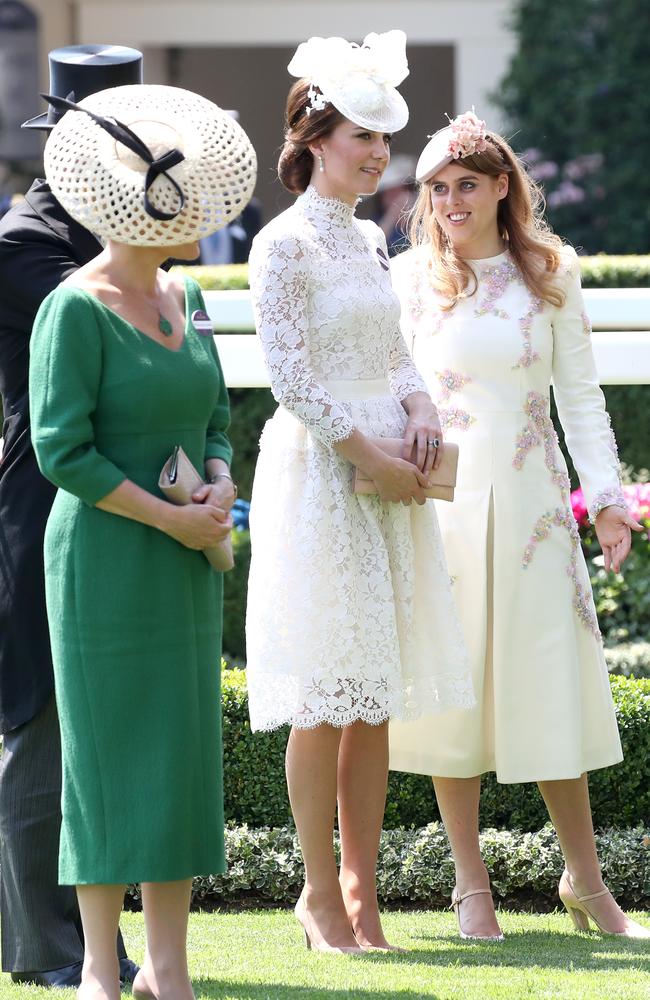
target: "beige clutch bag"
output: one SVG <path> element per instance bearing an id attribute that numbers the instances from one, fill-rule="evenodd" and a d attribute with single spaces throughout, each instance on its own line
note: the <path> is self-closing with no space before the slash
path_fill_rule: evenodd
<path id="1" fill-rule="evenodd" d="M 453 501 L 456 482 L 459 449 L 457 444 L 445 442 L 440 466 L 429 474 L 429 488 L 425 491 L 426 497 L 449 501 Z M 403 440 L 399 438 L 371 438 L 372 442 L 384 451 L 391 457 L 402 458 Z M 359 468 L 355 468 L 353 482 L 353 492 L 359 494 L 372 494 L 377 492 L 374 482 Z M 410 459 L 415 465 L 415 445 Z"/>
<path id="2" fill-rule="evenodd" d="M 170 458 L 165 462 L 160 475 L 158 485 L 161 491 L 171 503 L 182 506 L 192 502 L 192 494 L 205 483 L 181 446 L 176 446 Z M 224 572 L 234 568 L 234 559 L 230 534 L 217 544 L 202 550 L 211 566 L 217 571 Z"/>

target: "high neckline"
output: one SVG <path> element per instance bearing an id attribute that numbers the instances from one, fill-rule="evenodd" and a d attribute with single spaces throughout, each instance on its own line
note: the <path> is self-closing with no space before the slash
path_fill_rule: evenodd
<path id="1" fill-rule="evenodd" d="M 465 262 L 474 268 L 479 268 L 497 265 L 505 262 L 510 259 L 510 254 L 508 249 L 506 249 L 499 254 L 493 256 L 482 258 L 472 259 L 474 258 L 464 258 Z"/>
<path id="2" fill-rule="evenodd" d="M 305 206 L 319 216 L 345 223 L 350 223 L 354 218 L 356 207 L 336 197 L 320 195 L 314 185 L 310 184 L 298 200 Z"/>

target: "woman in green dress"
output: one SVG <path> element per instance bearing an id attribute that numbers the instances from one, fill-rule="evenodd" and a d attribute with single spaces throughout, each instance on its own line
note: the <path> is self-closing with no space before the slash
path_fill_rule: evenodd
<path id="1" fill-rule="evenodd" d="M 77 886 L 86 948 L 79 998 L 117 1000 L 120 994 L 115 939 L 126 883 L 141 882 L 147 937 L 145 959 L 132 988 L 136 998 L 192 1000 L 187 964 L 186 935 L 192 875 L 224 871 L 219 679 L 222 582 L 201 551 L 228 536 L 235 491 L 229 471 L 228 399 L 199 286 L 159 268 L 168 257 L 191 259 L 198 255 L 197 239 L 227 223 L 251 197 L 256 158 L 245 134 L 226 113 L 201 97 L 174 88 L 138 86 L 100 92 L 70 108 L 53 131 L 46 150 L 46 173 L 53 192 L 70 214 L 104 239 L 105 251 L 61 284 L 43 303 L 33 331 L 30 382 L 32 434 L 41 471 L 59 487 L 45 536 L 46 586 L 64 766 L 59 881 Z M 157 487 L 161 467 L 178 444 L 207 479 L 184 508 L 167 503 Z"/>

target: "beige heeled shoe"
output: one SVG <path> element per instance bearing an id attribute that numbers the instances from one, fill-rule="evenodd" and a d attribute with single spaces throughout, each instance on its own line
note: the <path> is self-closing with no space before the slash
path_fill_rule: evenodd
<path id="1" fill-rule="evenodd" d="M 496 935 L 474 935 L 468 934 L 463 930 L 461 920 L 460 910 L 462 902 L 469 897 L 476 895 L 483 894 L 491 895 L 491 891 L 488 889 L 469 890 L 461 895 L 455 885 L 451 898 L 451 907 L 455 911 L 459 932 L 461 939 L 488 942 L 500 942 L 504 941 L 504 937 L 503 933 Z"/>
<path id="2" fill-rule="evenodd" d="M 609 889 L 605 888 L 595 893 L 579 896 L 575 892 L 568 872 L 566 868 L 561 878 L 558 889 L 559 896 L 577 930 L 584 931 L 590 930 L 590 921 L 591 919 L 601 933 L 617 936 L 635 938 L 650 938 L 650 930 L 630 919 L 628 929 L 621 931 L 609 931 L 604 928 L 590 909 L 585 904 L 592 900 L 611 894 Z"/>
<path id="3" fill-rule="evenodd" d="M 302 900 L 300 898 L 294 910 L 294 914 L 304 933 L 305 943 L 307 950 L 338 954 L 360 954 L 366 950 L 359 945 L 355 946 L 332 946 L 325 944 L 314 944 L 308 926 L 308 915 L 301 904 Z"/>

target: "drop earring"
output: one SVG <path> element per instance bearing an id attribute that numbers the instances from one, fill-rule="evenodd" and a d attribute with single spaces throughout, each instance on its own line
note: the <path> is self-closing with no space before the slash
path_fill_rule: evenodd
<path id="1" fill-rule="evenodd" d="M 325 171 L 325 166 L 323 158 L 320 154 L 318 157 L 319 163 L 319 172 L 324 173 Z"/>

